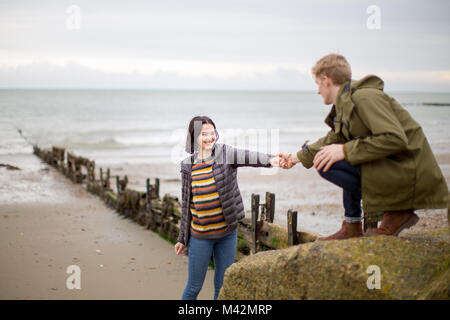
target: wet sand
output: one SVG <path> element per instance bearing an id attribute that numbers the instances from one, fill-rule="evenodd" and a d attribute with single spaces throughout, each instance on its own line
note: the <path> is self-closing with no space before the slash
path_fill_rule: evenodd
<path id="1" fill-rule="evenodd" d="M 106 207 L 97 197 L 90 194 L 79 185 L 75 185 L 53 169 L 44 164 L 40 164 L 38 158 L 30 154 L 26 156 L 0 156 L 0 163 L 14 163 L 22 169 L 14 172 L 0 167 L 1 184 L 11 189 L 9 201 L 3 193 L 0 199 L 0 299 L 180 299 L 187 280 L 187 257 L 175 255 L 171 244 L 157 235 L 134 222 L 120 216 L 114 211 Z M 81 289 L 69 290 L 66 286 L 67 279 L 70 275 L 65 272 L 70 265 L 80 266 L 81 276 Z M 198 299 L 213 299 L 213 270 L 208 270 L 203 289 Z"/>

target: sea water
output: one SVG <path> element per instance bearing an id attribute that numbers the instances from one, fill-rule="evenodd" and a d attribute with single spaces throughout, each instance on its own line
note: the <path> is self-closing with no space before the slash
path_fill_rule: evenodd
<path id="1" fill-rule="evenodd" d="M 268 136 L 268 150 L 257 150 L 274 152 L 283 151 L 295 152 L 307 140 L 313 141 L 326 134 L 329 129 L 323 122 L 331 107 L 323 105 L 321 97 L 315 92 L 216 91 L 165 91 L 143 90 L 50 90 L 2 89 L 0 93 L 0 154 L 22 152 L 25 145 L 10 131 L 20 129 L 26 139 L 43 147 L 60 146 L 86 157 L 100 161 L 115 162 L 134 162 L 159 163 L 173 160 L 173 155 L 186 156 L 183 151 L 188 124 L 191 118 L 197 115 L 207 115 L 214 120 L 220 135 L 219 141 L 231 144 L 246 142 L 251 149 L 261 149 L 261 144 L 252 144 L 252 137 Z M 450 107 L 425 105 L 429 103 L 450 104 L 450 93 L 391 93 L 421 125 L 435 153 L 450 153 Z"/>
<path id="2" fill-rule="evenodd" d="M 54 179 L 46 173 L 45 166 L 32 153 L 31 143 L 47 148 L 58 145 L 78 155 L 94 160 L 99 164 L 151 164 L 155 166 L 170 164 L 177 165 L 179 160 L 187 156 L 184 149 L 188 124 L 191 118 L 197 115 L 207 115 L 213 119 L 219 132 L 219 141 L 259 151 L 275 153 L 279 151 L 296 152 L 306 140 L 314 141 L 325 135 L 329 129 L 323 121 L 331 107 L 323 105 L 321 97 L 313 92 L 185 91 L 119 90 L 5 90 L 0 90 L 0 161 L 21 167 L 21 171 L 12 171 L 0 168 L 0 203 L 70 201 L 70 192 L 63 191 L 55 171 Z M 260 194 L 264 203 L 264 192 L 268 191 L 276 193 L 276 210 L 275 223 L 286 226 L 286 210 L 291 209 L 299 211 L 299 229 L 326 234 L 336 231 L 342 220 L 342 191 L 309 171 L 305 172 L 301 181 L 285 178 L 290 172 L 279 172 L 275 181 L 270 178 L 254 180 L 255 176 L 245 168 L 240 171 L 240 185 L 247 216 L 249 212 L 252 193 Z M 435 154 L 450 154 L 450 106 L 428 106 L 429 103 L 450 105 L 450 93 L 391 93 L 421 125 Z M 181 188 L 177 179 L 162 181 L 161 192 L 180 196 Z M 255 143 L 254 137 L 267 143 Z M 448 170 L 445 163 L 441 168 Z"/>

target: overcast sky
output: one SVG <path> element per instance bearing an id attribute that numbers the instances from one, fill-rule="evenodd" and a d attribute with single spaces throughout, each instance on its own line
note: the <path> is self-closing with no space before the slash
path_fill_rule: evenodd
<path id="1" fill-rule="evenodd" d="M 386 89 L 412 91 L 450 91 L 450 1 L 372 1 L 356 0 L 352 1 L 234 0 L 194 0 L 60 1 L 44 1 L 0 0 L 0 87 L 39 88 L 136 88 L 183 89 L 316 90 L 310 71 L 315 62 L 326 53 L 336 52 L 344 55 L 352 65 L 353 78 L 357 79 L 367 74 L 377 74 L 385 80 Z M 379 15 L 367 9 L 372 5 L 379 7 Z M 379 25 L 379 29 L 369 29 L 367 21 L 372 26 Z"/>

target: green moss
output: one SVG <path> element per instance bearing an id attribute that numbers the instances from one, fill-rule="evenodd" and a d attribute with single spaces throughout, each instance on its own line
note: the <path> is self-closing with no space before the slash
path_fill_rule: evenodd
<path id="1" fill-rule="evenodd" d="M 247 248 L 249 247 L 247 241 L 246 241 L 243 239 L 238 239 L 237 250 L 241 250 L 242 249 Z"/>
<path id="2" fill-rule="evenodd" d="M 387 284 L 383 286 L 382 287 L 381 289 L 384 294 L 389 294 L 390 290 L 391 290 L 392 286 L 391 284 Z"/>
<path id="3" fill-rule="evenodd" d="M 280 240 L 278 238 L 274 237 L 273 236 L 270 240 L 271 244 L 276 248 L 280 248 L 281 247 L 280 242 Z"/>
<path id="4" fill-rule="evenodd" d="M 160 237 L 164 239 L 170 243 L 174 245 L 178 242 L 173 240 L 169 237 L 169 236 L 158 231 L 152 231 L 156 233 L 160 236 Z"/>
<path id="5" fill-rule="evenodd" d="M 417 239 L 405 239 L 394 237 L 381 236 L 379 237 L 367 237 L 336 241 L 318 242 L 303 244 L 280 250 L 271 250 L 252 255 L 231 266 L 227 272 L 221 294 L 221 299 L 414 299 L 419 298 L 426 292 L 425 298 L 438 298 L 447 297 L 448 286 L 446 281 L 450 266 L 449 243 L 439 243 Z M 381 270 L 381 290 L 368 290 L 365 283 L 369 276 L 366 272 L 368 265 L 378 265 Z"/>
<path id="6" fill-rule="evenodd" d="M 114 192 L 107 192 L 107 196 L 113 200 L 114 201 L 116 201 L 117 200 L 116 195 Z"/>
<path id="7" fill-rule="evenodd" d="M 402 233 L 402 237 L 404 237 L 406 238 L 411 235 L 416 236 L 421 236 L 424 238 L 429 238 L 436 237 L 447 236 L 449 233 L 449 227 L 447 227 L 433 231 L 412 231 L 408 230 Z"/>
<path id="8" fill-rule="evenodd" d="M 447 228 L 442 229 L 435 231 L 425 233 L 430 236 L 440 236 L 449 234 L 449 227 L 445 227 Z"/>
<path id="9" fill-rule="evenodd" d="M 262 244 L 260 244 L 260 248 L 258 252 L 261 251 L 273 251 L 274 249 L 270 247 L 266 246 Z"/>
<path id="10" fill-rule="evenodd" d="M 440 263 L 436 271 L 433 275 L 433 279 L 435 279 L 439 278 L 449 269 L 450 265 L 450 258 L 448 258 L 446 259 Z"/>

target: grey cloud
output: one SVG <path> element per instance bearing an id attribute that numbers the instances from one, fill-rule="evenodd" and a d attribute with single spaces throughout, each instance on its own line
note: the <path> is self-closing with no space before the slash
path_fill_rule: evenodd
<path id="1" fill-rule="evenodd" d="M 171 89 L 200 90 L 204 89 L 221 90 L 306 90 L 316 91 L 315 85 L 310 74 L 289 68 L 279 68 L 270 72 L 254 72 L 231 76 L 199 75 L 191 76 L 183 75 L 173 72 L 158 71 L 151 74 L 142 74 L 138 72 L 132 72 L 123 74 L 102 72 L 74 62 L 69 63 L 65 66 L 58 66 L 43 62 L 32 64 L 28 66 L 10 67 L 0 66 L 0 87 L 9 88 L 105 88 L 128 89 L 136 88 L 147 89 Z M 425 81 L 416 77 L 403 77 L 399 79 L 382 74 L 377 74 L 385 80 L 386 91 L 401 91 L 448 92 L 448 79 L 444 81 L 437 78 Z"/>
<path id="2" fill-rule="evenodd" d="M 381 8 L 382 28 L 376 31 L 366 29 L 366 8 L 374 2 L 366 0 L 360 1 L 346 0 L 342 1 L 324 0 L 311 2 L 292 0 L 267 1 L 247 0 L 233 0 L 213 1 L 209 0 L 121 1 L 98 1 L 76 0 L 71 2 L 45 1 L 1 1 L 0 6 L 0 62 L 6 62 L 10 56 L 19 59 L 51 62 L 42 70 L 35 65 L 22 65 L 30 70 L 22 74 L 33 74 L 33 81 L 24 76 L 19 78 L 5 68 L 0 69 L 2 79 L 6 79 L 6 74 L 14 80 L 15 85 L 28 85 L 37 79 L 43 83 L 53 83 L 55 78 L 64 77 L 65 72 L 51 66 L 55 59 L 82 60 L 81 58 L 137 60 L 171 60 L 227 62 L 243 64 L 248 63 L 309 66 L 322 56 L 330 52 L 338 52 L 346 55 L 354 70 L 371 73 L 386 70 L 399 72 L 450 71 L 450 24 L 447 17 L 450 12 L 450 1 L 378 1 L 377 5 Z M 258 81 L 259 75 L 236 75 L 237 82 L 248 87 L 297 87 L 297 82 L 303 90 L 311 88 L 306 82 L 289 78 L 290 73 L 273 70 L 267 85 Z M 72 78 L 63 81 L 78 87 L 91 83 L 84 80 L 86 71 L 97 81 L 93 84 L 104 86 L 121 81 L 110 81 L 117 75 L 105 74 L 95 70 L 85 71 L 86 67 L 71 67 Z M 81 30 L 71 31 L 66 28 L 66 8 L 70 3 L 81 7 L 82 20 Z M 154 79 L 155 75 L 149 76 L 124 74 L 117 78 L 128 79 L 126 83 L 154 83 L 146 77 Z M 423 87 L 431 84 L 422 78 L 397 84 L 401 86 Z M 215 86 L 228 86 L 232 82 L 213 74 Z M 176 73 L 170 74 L 174 84 L 187 77 Z M 197 76 L 195 83 L 209 85 L 209 81 L 200 80 L 201 76 Z M 290 79 L 296 84 L 289 86 L 286 79 Z M 169 74 L 161 69 L 165 79 Z M 444 88 L 441 82 L 432 84 Z M 280 74 L 284 76 L 284 80 L 279 79 Z"/>
<path id="3" fill-rule="evenodd" d="M 299 71 L 280 68 L 272 72 L 262 73 L 255 73 L 225 77 L 206 75 L 187 76 L 171 72 L 159 71 L 149 75 L 145 75 L 137 72 L 123 74 L 107 73 L 90 68 L 74 62 L 69 63 L 65 66 L 58 66 L 43 62 L 31 64 L 27 66 L 11 67 L 0 66 L 0 87 L 13 88 L 132 88 L 155 89 L 202 89 L 225 90 L 229 89 L 242 90 L 298 90 L 303 87 L 313 89 L 313 83 L 310 76 Z"/>

